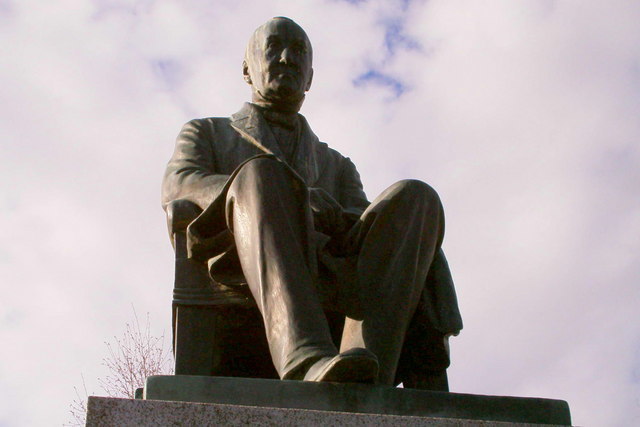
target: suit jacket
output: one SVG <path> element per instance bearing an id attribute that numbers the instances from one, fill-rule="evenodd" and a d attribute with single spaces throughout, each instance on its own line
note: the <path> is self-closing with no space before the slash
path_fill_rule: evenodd
<path id="1" fill-rule="evenodd" d="M 224 215 L 224 205 L 228 186 L 235 171 L 246 161 L 257 156 L 274 156 L 284 161 L 284 157 L 269 126 L 258 109 L 252 104 L 246 103 L 240 111 L 229 118 L 209 118 L 192 120 L 185 125 L 178 136 L 174 153 L 168 164 L 163 183 L 162 196 L 163 207 L 175 199 L 187 199 L 204 210 L 188 227 L 187 238 L 189 257 L 208 262 L 213 279 L 227 285 L 241 284 L 243 279 L 232 237 L 226 226 Z M 348 214 L 359 217 L 369 205 L 359 175 L 352 161 L 318 140 L 303 116 L 299 115 L 301 127 L 299 145 L 290 166 L 305 186 L 323 188 L 340 203 Z M 439 250 L 434 260 L 427 279 L 427 284 L 419 305 L 420 316 L 439 332 L 457 334 L 462 326 L 452 279 L 444 254 Z M 318 241 L 323 240 L 322 235 L 318 232 Z"/>

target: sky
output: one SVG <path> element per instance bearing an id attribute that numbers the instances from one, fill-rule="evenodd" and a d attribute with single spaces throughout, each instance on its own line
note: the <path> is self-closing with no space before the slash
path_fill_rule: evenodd
<path id="1" fill-rule="evenodd" d="M 314 82 L 301 111 L 318 137 L 352 159 L 358 167 L 370 200 L 398 179 L 413 178 L 427 182 L 439 192 L 445 208 L 447 229 L 443 246 L 452 269 L 465 327 L 451 342 L 450 388 L 453 392 L 562 399 L 568 401 L 575 426 L 640 426 L 640 3 L 634 1 L 474 0 L 302 0 L 90 0 L 0 0 L 0 287 L 0 426 L 59 425 L 70 420 L 68 409 L 84 376 L 89 394 L 102 394 L 96 378 L 105 376 L 106 343 L 125 332 L 125 324 L 148 313 L 154 334 L 164 334 L 169 346 L 173 259 L 160 200 L 160 182 L 180 126 L 191 118 L 234 114 L 251 95 L 240 71 L 244 48 L 253 30 L 272 16 L 290 16 L 306 30 L 314 47 Z"/>

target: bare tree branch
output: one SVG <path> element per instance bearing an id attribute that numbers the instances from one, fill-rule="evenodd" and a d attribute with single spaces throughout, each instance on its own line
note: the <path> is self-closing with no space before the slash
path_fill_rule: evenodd
<path id="1" fill-rule="evenodd" d="M 70 405 L 69 411 L 71 415 L 71 421 L 67 424 L 63 424 L 63 426 L 84 426 L 86 422 L 87 406 L 88 393 L 86 387 L 84 377 L 81 373 L 82 383 L 83 395 L 81 395 L 76 387 L 74 387 L 74 390 L 76 397 Z"/>
<path id="2" fill-rule="evenodd" d="M 151 335 L 149 313 L 147 313 L 144 328 L 141 327 L 135 308 L 133 308 L 134 322 L 126 324 L 125 331 L 121 337 L 113 336 L 113 342 L 105 342 L 108 352 L 102 363 L 108 371 L 106 378 L 98 378 L 98 382 L 109 397 L 122 397 L 134 399 L 136 388 L 143 387 L 147 377 L 152 375 L 173 374 L 172 355 L 170 349 L 165 349 L 164 334 L 158 337 Z M 79 395 L 78 389 L 74 387 L 76 397 L 70 405 L 70 412 L 72 419 L 69 425 L 74 426 L 85 425 L 86 414 L 87 410 L 86 404 L 88 395 L 85 384 L 84 377 L 82 377 L 84 396 Z"/>

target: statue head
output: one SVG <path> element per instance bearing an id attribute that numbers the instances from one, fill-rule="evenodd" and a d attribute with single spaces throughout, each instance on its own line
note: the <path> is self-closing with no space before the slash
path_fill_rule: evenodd
<path id="1" fill-rule="evenodd" d="M 312 49 L 311 44 L 304 30 L 291 19 L 283 17 L 276 17 L 257 28 L 251 37 L 247 46 L 243 63 L 243 73 L 245 81 L 252 86 L 252 101 L 257 104 L 275 110 L 289 112 L 296 112 L 300 109 L 306 93 L 310 88 L 313 74 L 312 63 Z"/>

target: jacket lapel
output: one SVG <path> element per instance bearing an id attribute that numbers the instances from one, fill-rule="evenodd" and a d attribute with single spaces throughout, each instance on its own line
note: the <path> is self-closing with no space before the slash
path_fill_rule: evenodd
<path id="1" fill-rule="evenodd" d="M 287 164 L 286 159 L 277 142 L 268 124 L 256 108 L 249 103 L 245 103 L 242 109 L 237 113 L 231 116 L 231 125 L 241 136 L 246 141 L 259 149 L 263 152 L 274 155 Z M 318 138 L 311 130 L 305 118 L 299 114 L 300 122 L 300 138 L 298 142 L 298 146 L 291 166 L 303 179 L 308 186 L 310 186 L 317 181 L 319 175 L 316 155 L 314 147 L 318 144 Z"/>
<path id="2" fill-rule="evenodd" d="M 301 115 L 299 115 L 300 123 L 300 137 L 298 143 L 298 147 L 291 166 L 302 176 L 308 186 L 312 186 L 318 179 L 318 161 L 315 148 L 319 143 L 318 137 L 311 130 L 305 118 Z"/>
<path id="3" fill-rule="evenodd" d="M 231 125 L 242 137 L 246 141 L 257 147 L 262 151 L 269 154 L 273 154 L 284 161 L 284 156 L 271 130 L 265 120 L 254 106 L 246 102 L 242 109 L 237 113 L 231 116 Z"/>

